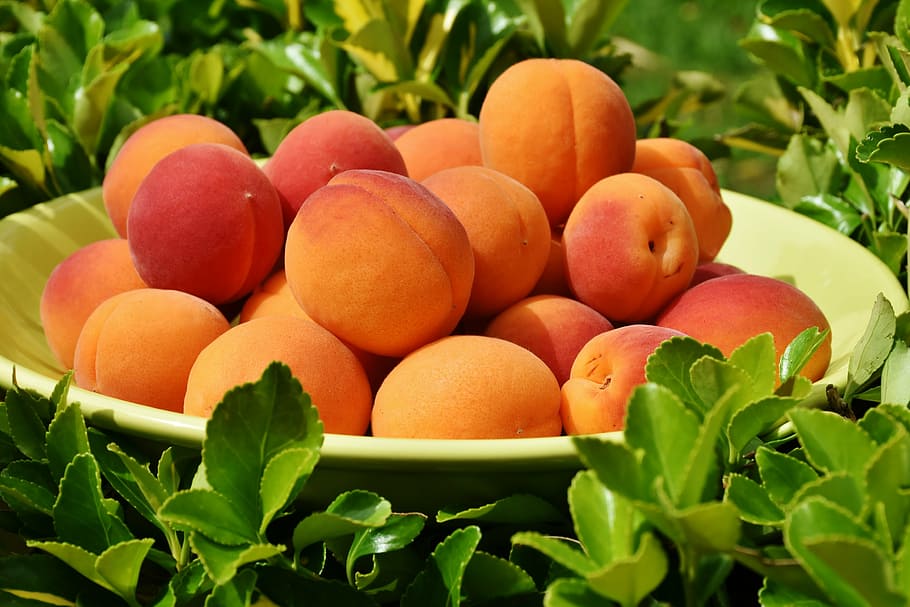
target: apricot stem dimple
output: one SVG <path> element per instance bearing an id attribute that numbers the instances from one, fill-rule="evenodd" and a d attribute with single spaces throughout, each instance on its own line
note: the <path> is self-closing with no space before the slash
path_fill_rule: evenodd
<path id="1" fill-rule="evenodd" d="M 648 247 L 650 252 L 654 252 L 655 250 L 655 243 L 653 240 L 649 240 L 648 243 Z"/>
<path id="2" fill-rule="evenodd" d="M 612 375 L 607 375 L 604 379 L 599 388 L 599 389 L 604 390 L 608 388 L 612 382 Z"/>

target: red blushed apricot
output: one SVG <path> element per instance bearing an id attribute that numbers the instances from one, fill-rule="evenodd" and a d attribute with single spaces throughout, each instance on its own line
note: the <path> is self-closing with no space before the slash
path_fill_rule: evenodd
<path id="1" fill-rule="evenodd" d="M 684 334 L 673 329 L 645 324 L 632 324 L 612 329 L 591 338 L 580 350 L 572 366 L 569 379 L 561 386 L 561 413 L 566 433 L 572 435 L 619 431 L 624 429 L 627 404 L 634 388 L 646 382 L 645 369 L 648 357 L 666 340 Z"/>
<path id="2" fill-rule="evenodd" d="M 631 172 L 649 172 L 653 170 L 674 167 L 683 167 L 697 169 L 702 173 L 709 184 L 717 193 L 721 192 L 719 182 L 714 168 L 708 156 L 700 149 L 693 144 L 684 140 L 672 137 L 639 138 L 636 143 L 635 157 Z"/>
<path id="3" fill-rule="evenodd" d="M 562 432 L 559 414 L 559 385 L 547 365 L 528 350 L 506 340 L 476 335 L 451 335 L 427 344 L 406 356 L 388 375 L 377 392 L 372 412 L 372 435 L 379 437 L 462 439 L 511 438 L 555 436 Z"/>
<path id="4" fill-rule="evenodd" d="M 450 333 L 463 315 L 470 296 L 474 273 L 474 259 L 468 234 L 452 210 L 426 187 L 408 177 L 385 171 L 353 169 L 340 174 L 310 196 L 301 207 L 288 231 L 285 250 L 285 271 L 292 293 L 309 316 L 350 345 L 377 354 L 398 358 L 424 344 Z"/>
<path id="5" fill-rule="evenodd" d="M 482 165 L 478 124 L 471 120 L 456 118 L 442 118 L 421 123 L 406 131 L 395 140 L 395 144 L 404 159 L 408 176 L 417 181 L 423 181 L 431 175 L 441 170 L 454 167 Z"/>
<path id="6" fill-rule="evenodd" d="M 84 322 L 95 308 L 107 298 L 118 293 L 147 286 L 137 273 L 131 259 L 128 243 L 125 239 L 114 238 L 97 241 L 81 247 L 58 264 L 51 273 L 42 291 L 39 311 L 45 337 L 52 352 L 66 369 L 72 369 L 76 344 Z"/>
<path id="7" fill-rule="evenodd" d="M 114 295 L 98 305 L 85 322 L 78 341 L 74 358 L 74 380 L 79 387 L 112 397 L 177 412 L 182 410 L 187 378 L 197 356 L 210 342 L 229 329 L 229 322 L 213 305 L 197 297 L 180 291 L 149 288 L 140 288 Z"/>
<path id="8" fill-rule="evenodd" d="M 712 278 L 729 274 L 745 273 L 740 267 L 722 262 L 712 261 L 713 262 L 699 263 L 696 267 L 696 269 L 690 282 L 689 289 L 699 283 Z"/>
<path id="9" fill-rule="evenodd" d="M 531 295 L 547 294 L 574 297 L 567 280 L 565 266 L 565 254 L 562 242 L 562 229 L 553 229 L 551 232 L 550 251 L 546 265 L 540 277 L 532 290 Z"/>
<path id="10" fill-rule="evenodd" d="M 594 336 L 614 328 L 608 319 L 592 308 L 574 299 L 556 295 L 536 295 L 517 302 L 495 316 L 485 328 L 484 335 L 504 339 L 525 347 L 544 361 L 553 372 L 560 386 L 569 378 L 571 368 L 581 348 Z"/>
<path id="11" fill-rule="evenodd" d="M 279 361 L 287 365 L 304 390 L 309 394 L 318 411 L 327 433 L 365 435 L 369 423 L 372 400 L 372 393 L 366 373 L 354 353 L 336 337 L 315 322 L 301 317 L 277 315 L 260 317 L 232 327 L 200 352 L 189 374 L 183 410 L 188 415 L 208 417 L 227 391 L 240 384 L 256 381 L 272 361 Z"/>
<path id="12" fill-rule="evenodd" d="M 141 182 L 155 164 L 166 155 L 188 144 L 209 142 L 227 145 L 245 154 L 248 150 L 237 134 L 228 126 L 214 119 L 202 115 L 188 114 L 177 114 L 159 118 L 145 124 L 131 134 L 117 152 L 104 177 L 102 185 L 102 196 L 105 208 L 118 234 L 122 237 L 127 237 L 127 219 L 132 200 Z"/>
<path id="13" fill-rule="evenodd" d="M 636 128 L 632 110 L 621 88 L 608 75 L 589 64 L 575 59 L 533 58 L 514 63 L 493 81 L 479 111 L 480 142 L 484 164 L 512 176 L 535 192 L 546 210 L 552 227 L 562 224 L 581 195 L 595 183 L 607 176 L 632 169 L 635 154 Z"/>
<path id="14" fill-rule="evenodd" d="M 285 137 L 262 168 L 279 192 L 285 227 L 289 226 L 304 200 L 317 189 L 327 183 L 334 176 L 350 169 L 375 169 L 408 175 L 404 160 L 387 133 L 369 118 L 349 110 L 331 110 L 311 116 L 295 127 Z"/>
<path id="15" fill-rule="evenodd" d="M 656 324 L 680 330 L 700 341 L 714 345 L 726 356 L 749 339 L 769 331 L 773 336 L 778 360 L 788 344 L 803 330 L 814 327 L 821 331 L 830 330 L 830 323 L 820 308 L 806 293 L 790 283 L 776 278 L 746 273 L 735 273 L 706 280 L 686 290 L 669 303 L 656 318 Z M 814 382 L 823 377 L 831 360 L 831 333 L 802 370 L 802 374 Z"/>
<path id="16" fill-rule="evenodd" d="M 550 227 L 545 211 L 534 193 L 515 179 L 487 167 L 468 165 L 440 170 L 421 182 L 452 210 L 467 232 L 474 256 L 474 277 L 469 300 L 465 314 L 477 317 L 489 317 L 528 295 L 545 268 L 550 251 Z"/>
<path id="17" fill-rule="evenodd" d="M 732 225 L 732 213 L 720 194 L 709 183 L 702 172 L 695 168 L 683 167 L 666 167 L 647 170 L 642 173 L 655 178 L 675 192 L 684 203 L 692 219 L 698 239 L 699 247 L 699 263 L 705 263 L 714 260 L 729 235 Z"/>
<path id="18" fill-rule="evenodd" d="M 673 298 L 689 286 L 698 258 L 698 242 L 694 226 L 685 205 L 675 193 L 655 179 L 636 173 L 624 173 L 605 178 L 590 188 L 581 198 L 567 221 L 563 234 L 567 280 L 577 299 L 597 310 L 615 323 L 629 323 L 649 320 Z"/>
<path id="19" fill-rule="evenodd" d="M 156 164 L 137 190 L 128 220 L 129 242 L 134 263 L 140 276 L 150 287 L 181 290 L 198 296 L 217 305 L 235 301 L 246 295 L 273 270 L 282 250 L 284 234 L 279 197 L 268 178 L 249 156 L 221 144 L 191 144 L 171 153 Z"/>

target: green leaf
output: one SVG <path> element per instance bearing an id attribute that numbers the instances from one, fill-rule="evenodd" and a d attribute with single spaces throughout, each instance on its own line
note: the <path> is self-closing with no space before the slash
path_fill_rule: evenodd
<path id="1" fill-rule="evenodd" d="M 354 490 L 343 493 L 334 499 L 324 512 L 316 512 L 308 515 L 295 526 L 293 533 L 293 547 L 297 554 L 311 544 L 347 535 L 351 535 L 366 527 L 381 527 L 392 513 L 391 505 L 387 500 L 371 492 L 360 490 Z"/>
<path id="2" fill-rule="evenodd" d="M 245 521 L 243 530 L 237 531 L 247 540 L 257 537 L 248 535 L 249 525 L 254 531 L 261 528 L 266 516 L 260 499 L 263 475 L 271 459 L 286 449 L 306 449 L 318 451 L 322 444 L 322 424 L 312 403 L 286 365 L 275 362 L 267 367 L 258 381 L 241 385 L 229 391 L 216 407 L 206 425 L 206 439 L 203 445 L 202 455 L 207 481 L 237 512 L 231 519 Z M 304 474 L 291 480 L 281 491 L 295 498 L 309 476 Z M 232 542 L 215 536 L 209 536 L 217 541 Z"/>
<path id="3" fill-rule="evenodd" d="M 688 462 L 700 431 L 699 419 L 691 413 L 673 392 L 663 386 L 648 383 L 635 387 L 629 400 L 626 419 L 625 439 L 630 448 L 642 450 L 641 475 L 649 479 L 664 478 L 671 499 L 676 503 L 684 493 L 688 479 L 686 475 Z"/>
<path id="4" fill-rule="evenodd" d="M 566 35 L 568 48 L 574 57 L 583 57 L 589 55 L 599 41 L 612 24 L 628 2 L 628 0 L 582 0 L 574 3 L 574 7 L 568 11 L 568 25 Z"/>
<path id="5" fill-rule="evenodd" d="M 323 58 L 319 39 L 314 37 L 303 31 L 293 40 L 272 39 L 255 43 L 253 49 L 266 58 L 278 69 L 300 77 L 340 110 L 346 107 L 340 96 Z"/>
<path id="6" fill-rule="evenodd" d="M 830 146 L 814 137 L 806 135 L 794 135 L 790 140 L 785 151 L 778 161 L 776 176 L 776 189 L 784 204 L 792 209 L 806 196 L 815 196 L 821 193 L 835 192 L 840 174 L 840 165 L 836 151 Z"/>
<path id="7" fill-rule="evenodd" d="M 813 87 L 817 79 L 817 71 L 812 58 L 806 55 L 805 47 L 799 37 L 788 31 L 760 23 L 755 23 L 746 38 L 741 39 L 739 43 L 741 47 L 761 61 L 773 72 L 782 76 L 798 86 Z"/>
<path id="8" fill-rule="evenodd" d="M 807 195 L 800 198 L 792 208 L 799 213 L 813 219 L 845 234 L 852 234 L 862 224 L 863 214 L 856 206 L 842 197 L 829 193 L 821 193 L 816 195 Z"/>
<path id="9" fill-rule="evenodd" d="M 872 457 L 876 447 L 874 441 L 856 424 L 836 414 L 820 410 L 799 408 L 791 410 L 789 416 L 793 423 L 808 460 L 815 468 L 830 473 L 844 471 L 859 479 L 864 479 L 866 462 Z"/>
<path id="10" fill-rule="evenodd" d="M 906 154 L 910 147 L 910 127 L 903 124 L 889 124 L 881 127 L 877 130 L 868 132 L 861 141 L 857 148 L 857 157 L 864 162 L 878 162 L 890 164 L 904 170 L 910 170 L 910 164 L 907 160 Z"/>
<path id="11" fill-rule="evenodd" d="M 465 571 L 480 541 L 481 533 L 477 526 L 469 526 L 455 531 L 438 544 L 428 559 L 426 568 L 422 570 L 408 587 L 401 599 L 401 607 L 412 607 L 441 604 L 452 605 L 460 605 L 463 598 L 462 588 Z"/>
<path id="12" fill-rule="evenodd" d="M 775 350 L 773 336 L 769 333 L 763 333 L 750 339 L 732 351 L 727 359 L 729 363 L 746 372 L 751 379 L 752 393 L 754 399 L 773 393 L 777 378 L 777 355 Z"/>
<path id="13" fill-rule="evenodd" d="M 356 563 L 362 557 L 386 553 L 402 549 L 416 539 L 424 528 L 426 520 L 426 516 L 419 514 L 402 514 L 392 513 L 382 526 L 374 527 L 363 527 L 356 531 L 347 553 L 346 562 L 346 572 L 349 583 L 354 579 Z"/>
<path id="14" fill-rule="evenodd" d="M 236 576 L 239 569 L 245 565 L 262 561 L 266 561 L 281 554 L 284 550 L 284 546 L 265 543 L 254 543 L 239 545 L 226 545 L 211 541 L 201 534 L 193 532 L 189 537 L 190 544 L 204 565 L 206 572 L 216 585 L 221 585 L 227 583 Z"/>
<path id="15" fill-rule="evenodd" d="M 703 552 L 731 552 L 739 541 L 741 534 L 741 524 L 739 512 L 733 503 L 718 501 L 700 503 L 674 513 L 675 522 L 679 527 L 686 542 L 696 549 Z"/>
<path id="16" fill-rule="evenodd" d="M 476 602 L 500 600 L 510 597 L 533 594 L 537 589 L 533 578 L 517 565 L 505 559 L 486 552 L 476 551 L 472 556 L 465 569 L 462 581 L 462 589 L 465 596 Z"/>
<path id="17" fill-rule="evenodd" d="M 732 464 L 752 441 L 769 431 L 779 424 L 790 410 L 798 404 L 798 399 L 779 396 L 771 396 L 751 402 L 733 414 L 727 429 L 727 437 L 730 449 L 729 457 Z"/>
<path id="18" fill-rule="evenodd" d="M 858 517 L 862 514 L 866 503 L 864 489 L 856 478 L 845 472 L 834 472 L 820 477 L 814 481 L 804 484 L 793 498 L 793 503 L 797 504 L 810 498 L 821 497 L 832 503 L 836 504 Z"/>
<path id="19" fill-rule="evenodd" d="M 822 47 L 832 48 L 835 43 L 835 36 L 831 26 L 827 20 L 825 10 L 820 2 L 812 0 L 800 0 L 796 2 L 792 0 L 766 0 L 760 4 L 759 9 L 764 18 L 774 27 L 799 33 Z"/>
<path id="20" fill-rule="evenodd" d="M 803 486 L 817 480 L 819 475 L 813 468 L 803 461 L 785 453 L 781 453 L 768 447 L 762 446 L 757 449 L 755 457 L 762 483 L 772 500 L 780 507 L 786 507 Z"/>
<path id="21" fill-rule="evenodd" d="M 699 399 L 692 385 L 690 370 L 693 364 L 698 360 L 704 357 L 712 357 L 721 361 L 725 358 L 719 349 L 709 344 L 704 344 L 689 337 L 673 337 L 661 343 L 655 351 L 648 357 L 645 368 L 647 380 L 665 386 L 686 402 L 699 403 Z"/>
<path id="22" fill-rule="evenodd" d="M 759 592 L 760 604 L 764 607 L 793 607 L 798 605 L 800 607 L 830 607 L 830 602 L 814 597 L 786 584 L 766 579 L 764 585 Z"/>
<path id="23" fill-rule="evenodd" d="M 597 478 L 594 472 L 587 470 L 576 474 L 568 490 L 568 500 L 576 534 L 589 557 L 599 566 L 605 566 L 617 560 L 629 557 L 636 551 L 638 539 L 644 524 L 644 520 L 628 499 L 607 489 Z"/>
<path id="24" fill-rule="evenodd" d="M 47 424 L 50 420 L 50 401 L 43 399 L 28 391 L 14 388 L 7 392 L 5 402 L 10 435 L 17 448 L 27 457 L 34 460 L 46 460 L 46 440 Z"/>
<path id="25" fill-rule="evenodd" d="M 632 500 L 656 502 L 651 478 L 643 474 L 639 459 L 636 454 L 629 445 L 594 436 L 572 436 L 572 444 L 576 449 L 583 464 L 588 468 L 594 470 L 601 482 L 612 490 Z"/>
<path id="26" fill-rule="evenodd" d="M 41 593 L 50 601 L 57 600 L 57 605 L 75 604 L 77 597 L 85 586 L 85 578 L 63 561 L 47 553 L 33 551 L 27 554 L 10 554 L 0 557 L 0 589 L 30 593 Z M 0 590 L 0 597 L 6 599 L 9 595 L 4 595 Z M 53 580 L 53 587 L 49 587 L 48 580 Z"/>
<path id="27" fill-rule="evenodd" d="M 274 517 L 290 504 L 296 497 L 296 493 L 299 489 L 301 479 L 309 478 L 313 471 L 319 458 L 318 452 L 311 448 L 290 448 L 282 451 L 271 458 L 263 471 L 260 492 L 263 515 L 259 530 L 260 534 L 264 534 L 268 525 Z"/>
<path id="28" fill-rule="evenodd" d="M 49 468 L 57 481 L 63 477 L 66 467 L 77 454 L 90 452 L 86 427 L 78 402 L 66 406 L 58 411 L 48 427 L 46 440 Z"/>
<path id="29" fill-rule="evenodd" d="M 133 538 L 131 533 L 123 521 L 109 510 L 105 502 L 100 473 L 96 460 L 90 453 L 82 453 L 75 456 L 68 466 L 60 483 L 58 496 L 53 509 L 54 526 L 61 542 L 74 544 L 92 553 L 100 554 L 110 547 Z"/>
<path id="30" fill-rule="evenodd" d="M 874 301 L 870 316 L 862 336 L 856 344 L 852 352 L 848 367 L 848 379 L 844 391 L 844 397 L 848 402 L 856 391 L 870 381 L 881 368 L 893 347 L 896 328 L 896 318 L 893 307 L 888 299 L 879 293 Z"/>
<path id="31" fill-rule="evenodd" d="M 412 58 L 401 37 L 387 20 L 375 18 L 369 20 L 360 28 L 343 40 L 337 42 L 342 49 L 374 77 L 377 81 L 386 83 L 407 80 L 413 77 L 414 69 Z"/>
<path id="32" fill-rule="evenodd" d="M 548 585 L 543 603 L 548 607 L 609 607 L 616 604 L 596 593 L 585 580 L 573 578 L 560 578 Z"/>
<path id="33" fill-rule="evenodd" d="M 816 327 L 810 327 L 800 332 L 786 347 L 781 356 L 779 373 L 781 385 L 785 383 L 798 374 L 826 339 L 830 332 L 829 330 L 821 331 Z"/>
<path id="34" fill-rule="evenodd" d="M 906 406 L 910 405 L 910 374 L 905 372 L 910 366 L 910 347 L 902 340 L 896 340 L 890 354 L 883 364 L 881 378 L 881 403 L 885 403 Z"/>
<path id="35" fill-rule="evenodd" d="M 215 586 L 211 594 L 205 601 L 206 607 L 246 607 L 252 604 L 252 600 L 256 587 L 257 575 L 254 569 L 245 569 L 240 571 L 233 577 L 223 584 Z"/>
<path id="36" fill-rule="evenodd" d="M 739 510 L 741 518 L 747 522 L 760 525 L 781 526 L 784 520 L 784 513 L 781 509 L 771 498 L 765 488 L 749 478 L 740 474 L 731 474 L 728 478 L 724 499 L 733 504 Z"/>
<path id="37" fill-rule="evenodd" d="M 582 577 L 592 574 L 598 570 L 599 566 L 572 540 L 565 538 L 548 536 L 535 531 L 525 531 L 517 533 L 512 536 L 512 544 L 517 545 L 528 546 L 545 555 L 564 568 Z"/>
<path id="38" fill-rule="evenodd" d="M 172 494 L 162 505 L 158 511 L 158 515 L 161 520 L 172 525 L 176 528 L 196 532 L 209 538 L 216 543 L 234 546 L 240 546 L 259 542 L 258 522 L 246 518 L 244 512 L 225 496 L 215 491 L 204 489 L 189 489 Z"/>
<path id="39" fill-rule="evenodd" d="M 527 26 L 530 30 L 540 49 L 550 49 L 558 56 L 565 56 L 569 52 L 566 27 L 566 18 L 563 3 L 544 0 L 516 0 L 516 4 L 520 7 L 528 22 Z"/>
<path id="40" fill-rule="evenodd" d="M 376 601 L 369 595 L 339 581 L 320 578 L 306 577 L 302 574 L 280 566 L 257 567 L 257 589 L 266 597 L 281 607 L 311 607 L 315 605 L 337 605 L 347 607 L 376 607 Z M 268 605 L 267 601 L 262 601 L 264 605 Z"/>
<path id="41" fill-rule="evenodd" d="M 664 579 L 668 571 L 668 559 L 660 542 L 653 533 L 648 532 L 642 535 L 637 551 L 632 555 L 626 556 L 611 562 L 600 570 L 588 576 L 588 583 L 597 593 L 613 600 L 624 606 L 633 607 L 640 604 Z"/>
<path id="42" fill-rule="evenodd" d="M 814 498 L 800 503 L 791 513 L 784 528 L 784 543 L 830 597 L 842 605 L 871 605 L 894 606 L 906 604 L 906 597 L 897 592 L 894 585 L 894 571 L 880 545 L 876 544 L 868 530 L 856 523 L 854 519 L 838 507 L 820 498 Z"/>
<path id="43" fill-rule="evenodd" d="M 444 508 L 437 513 L 436 521 L 442 523 L 457 520 L 474 520 L 492 523 L 508 523 L 518 525 L 532 525 L 544 523 L 564 521 L 565 515 L 549 502 L 535 495 L 529 494 L 514 494 L 482 506 L 462 509 L 461 510 L 452 507 Z"/>
<path id="44" fill-rule="evenodd" d="M 905 431 L 897 433 L 893 438 L 878 449 L 868 463 L 865 487 L 868 500 L 877 507 L 882 508 L 888 529 L 888 535 L 895 540 L 899 540 L 903 534 L 903 529 L 910 514 L 910 495 L 907 491 L 907 486 L 910 479 L 910 435 Z"/>

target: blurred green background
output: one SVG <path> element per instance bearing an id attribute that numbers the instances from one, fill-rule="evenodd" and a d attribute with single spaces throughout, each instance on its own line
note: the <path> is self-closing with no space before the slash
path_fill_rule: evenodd
<path id="1" fill-rule="evenodd" d="M 684 71 L 704 72 L 716 78 L 724 87 L 722 99 L 695 110 L 685 118 L 680 131 L 687 138 L 710 138 L 743 124 L 744 120 L 737 112 L 735 98 L 738 87 L 758 72 L 758 66 L 737 43 L 746 35 L 755 17 L 758 0 L 629 0 L 611 31 L 622 50 L 632 53 L 635 68 L 627 70 L 623 87 L 634 106 L 660 95 L 677 72 Z M 725 187 L 766 199 L 774 196 L 774 158 L 735 150 L 730 157 L 715 159 L 715 165 L 721 182 Z"/>

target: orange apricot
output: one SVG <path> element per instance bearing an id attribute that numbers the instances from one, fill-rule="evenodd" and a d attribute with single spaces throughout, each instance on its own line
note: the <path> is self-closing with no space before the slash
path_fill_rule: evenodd
<path id="1" fill-rule="evenodd" d="M 615 323 L 643 322 L 651 319 L 675 296 L 687 288 L 693 275 L 698 258 L 698 240 L 692 220 L 684 204 L 674 192 L 655 179 L 639 173 L 622 173 L 602 179 L 585 193 L 573 210 L 563 232 L 567 279 L 573 292 L 578 299 L 597 310 Z"/>
<path id="2" fill-rule="evenodd" d="M 569 378 L 571 368 L 581 348 L 594 336 L 613 328 L 612 323 L 599 312 L 575 299 L 556 295 L 537 295 L 520 300 L 495 316 L 485 328 L 484 335 L 505 339 L 522 346 L 534 353 L 548 365 L 561 385 Z"/>
<path id="3" fill-rule="evenodd" d="M 458 118 L 440 118 L 422 123 L 409 129 L 395 139 L 395 144 L 404 159 L 408 175 L 418 181 L 423 181 L 432 174 L 447 168 L 465 166 L 482 165 L 478 124 L 474 121 Z"/>
<path id="4" fill-rule="evenodd" d="M 365 435 L 369 422 L 373 395 L 366 374 L 355 354 L 336 337 L 312 320 L 287 314 L 261 317 L 234 326 L 214 340 L 200 352 L 189 373 L 183 407 L 184 414 L 208 417 L 227 391 L 237 385 L 257 380 L 272 361 L 279 361 L 287 365 L 304 390 L 309 394 L 327 433 Z"/>
<path id="5" fill-rule="evenodd" d="M 581 195 L 595 183 L 606 176 L 632 169 L 635 154 L 636 126 L 629 102 L 621 88 L 610 76 L 593 66 L 577 59 L 531 58 L 512 64 L 493 81 L 482 103 L 479 113 L 480 143 L 484 164 L 514 177 L 537 194 L 553 226 L 562 224 Z"/>
<path id="6" fill-rule="evenodd" d="M 157 162 L 170 153 L 188 144 L 208 142 L 227 145 L 245 154 L 248 150 L 238 135 L 228 125 L 207 116 L 192 114 L 176 114 L 155 119 L 142 125 L 130 135 L 116 153 L 106 172 L 102 184 L 102 198 L 106 211 L 120 237 L 127 237 L 127 219 L 132 200 L 141 182 Z"/>
<path id="7" fill-rule="evenodd" d="M 692 219 L 698 239 L 699 249 L 699 263 L 705 263 L 714 260 L 728 237 L 732 227 L 732 213 L 720 194 L 709 183 L 702 172 L 697 169 L 686 167 L 665 167 L 640 171 L 644 174 L 655 178 L 675 192 L 684 203 Z"/>
<path id="8" fill-rule="evenodd" d="M 542 274 L 550 253 L 550 227 L 545 211 L 535 194 L 521 183 L 505 174 L 483 166 L 467 165 L 440 170 L 421 182 L 451 208 L 467 232 L 474 256 L 474 277 L 469 301 L 465 313 L 470 316 L 489 317 L 528 295 Z"/>
<path id="9" fill-rule="evenodd" d="M 702 173 L 709 184 L 717 193 L 721 191 L 717 174 L 709 158 L 700 148 L 685 140 L 673 137 L 640 138 L 636 141 L 635 158 L 631 171 L 636 172 L 648 172 L 653 170 L 674 167 L 681 167 L 697 169 Z"/>
<path id="10" fill-rule="evenodd" d="M 45 337 L 52 352 L 66 370 L 73 367 L 76 344 L 84 322 L 95 308 L 108 297 L 121 292 L 147 286 L 137 273 L 132 261 L 127 240 L 119 238 L 99 240 L 83 246 L 62 260 L 51 272 L 42 290 L 39 306 L 40 317 Z"/>
<path id="11" fill-rule="evenodd" d="M 148 288 L 140 288 L 113 295 L 97 306 L 84 323 L 74 354 L 74 378 L 77 386 L 112 397 L 177 412 L 182 410 L 188 375 L 197 355 L 214 339 L 229 329 L 229 323 L 220 311 L 207 301 L 182 291 Z"/>
<path id="12" fill-rule="evenodd" d="M 527 349 L 506 340 L 478 335 L 451 335 L 432 342 L 412 352 L 390 371 L 377 392 L 372 413 L 372 435 L 379 437 L 471 439 L 556 436 L 561 433 L 559 384 L 545 363 Z"/>
<path id="13" fill-rule="evenodd" d="M 450 333 L 464 314 L 470 296 L 474 273 L 474 258 L 467 232 L 452 210 L 426 187 L 407 177 L 387 171 L 354 169 L 338 174 L 306 199 L 287 232 L 284 269 L 293 295 L 311 318 L 351 345 L 376 354 L 399 357 L 424 344 Z"/>
<path id="14" fill-rule="evenodd" d="M 612 329 L 592 337 L 579 351 L 570 371 L 570 377 L 561 387 L 561 413 L 566 433 L 571 435 L 618 431 L 624 428 L 628 401 L 635 387 L 645 383 L 647 359 L 661 343 L 673 337 L 682 336 L 682 332 L 673 329 L 646 324 L 633 323 Z"/>

